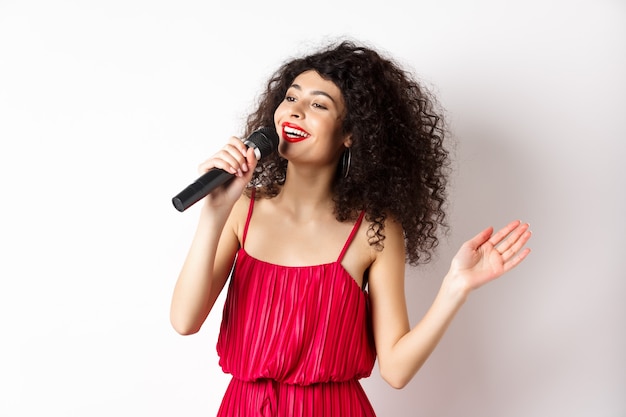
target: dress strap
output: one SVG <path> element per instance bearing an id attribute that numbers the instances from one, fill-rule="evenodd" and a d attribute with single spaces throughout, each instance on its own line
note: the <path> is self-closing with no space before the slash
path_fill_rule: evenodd
<path id="1" fill-rule="evenodd" d="M 255 198 L 255 189 L 253 188 L 251 192 L 250 203 L 246 221 L 244 228 L 242 239 L 242 248 L 244 247 L 247 234 L 249 225 L 251 218 L 252 215 Z"/>
<path id="2" fill-rule="evenodd" d="M 344 245 L 344 246 L 337 260 L 338 263 L 341 262 L 345 254 L 353 239 L 361 224 L 365 213 L 365 211 L 361 211 L 361 212 L 348 238 Z"/>

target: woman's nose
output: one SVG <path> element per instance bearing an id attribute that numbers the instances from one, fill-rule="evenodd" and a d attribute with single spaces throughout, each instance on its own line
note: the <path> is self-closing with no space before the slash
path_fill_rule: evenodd
<path id="1" fill-rule="evenodd" d="M 297 103 L 293 103 L 290 109 L 291 117 L 297 118 L 298 119 L 302 117 L 303 117 L 303 112 L 302 112 L 300 103 L 296 102 Z"/>

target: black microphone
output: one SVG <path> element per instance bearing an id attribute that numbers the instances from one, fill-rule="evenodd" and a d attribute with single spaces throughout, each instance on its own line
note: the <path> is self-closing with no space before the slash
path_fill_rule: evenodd
<path id="1" fill-rule="evenodd" d="M 173 198 L 172 202 L 174 206 L 178 211 L 182 212 L 201 199 L 208 195 L 211 191 L 232 179 L 235 175 L 218 168 L 212 168 L 187 187 Z M 271 154 L 277 150 L 279 141 L 278 135 L 275 129 L 270 127 L 263 127 L 253 132 L 248 138 L 243 141 L 246 146 L 254 149 L 254 154 L 258 160 Z"/>

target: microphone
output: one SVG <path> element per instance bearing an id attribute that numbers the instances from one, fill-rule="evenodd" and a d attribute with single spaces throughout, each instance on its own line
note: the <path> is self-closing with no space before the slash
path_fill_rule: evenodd
<path id="1" fill-rule="evenodd" d="M 218 168 L 213 168 L 208 171 L 174 197 L 173 196 L 172 202 L 175 208 L 180 212 L 182 212 L 210 193 L 216 188 L 232 179 L 235 175 Z M 257 160 L 270 155 L 277 150 L 279 141 L 278 135 L 275 129 L 270 127 L 263 127 L 253 132 L 248 138 L 243 141 L 248 148 L 253 148 Z"/>

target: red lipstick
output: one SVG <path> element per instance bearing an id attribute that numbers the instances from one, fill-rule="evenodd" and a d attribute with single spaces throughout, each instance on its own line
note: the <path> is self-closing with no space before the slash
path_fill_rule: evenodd
<path id="1" fill-rule="evenodd" d="M 281 133 L 284 140 L 291 143 L 296 143 L 304 140 L 311 136 L 310 134 L 295 124 L 287 122 L 282 124 L 282 129 Z"/>

